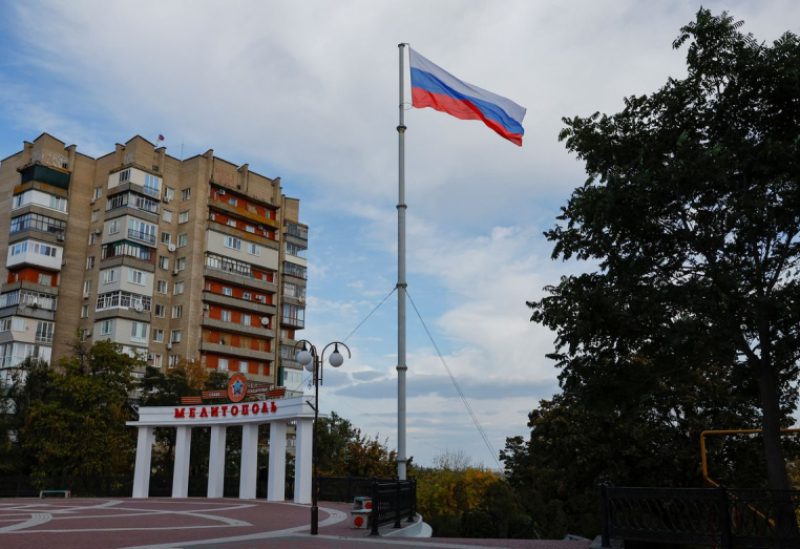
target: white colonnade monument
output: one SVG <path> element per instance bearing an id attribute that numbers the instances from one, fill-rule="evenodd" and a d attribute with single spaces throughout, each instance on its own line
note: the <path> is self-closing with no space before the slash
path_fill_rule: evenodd
<path id="1" fill-rule="evenodd" d="M 258 473 L 257 459 L 258 447 L 258 426 L 265 423 L 270 424 L 267 501 L 285 501 L 287 423 L 295 423 L 295 460 L 294 503 L 311 503 L 313 426 L 314 411 L 304 397 L 252 401 L 236 400 L 237 394 L 228 403 L 145 407 L 139 407 L 139 420 L 126 423 L 138 428 L 138 435 L 132 496 L 136 498 L 148 498 L 152 449 L 155 439 L 155 427 L 176 428 L 175 458 L 172 488 L 172 498 L 186 498 L 188 493 L 190 452 L 192 429 L 196 427 L 210 427 L 210 450 L 208 472 L 207 498 L 223 498 L 226 438 L 226 429 L 230 426 L 242 426 L 241 464 L 239 494 L 239 499 L 255 499 Z M 228 393 L 232 393 L 235 378 L 231 378 Z"/>

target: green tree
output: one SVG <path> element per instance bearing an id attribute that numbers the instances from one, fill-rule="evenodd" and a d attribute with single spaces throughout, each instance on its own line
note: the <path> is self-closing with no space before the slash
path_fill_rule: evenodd
<path id="1" fill-rule="evenodd" d="M 678 361 L 660 365 L 639 359 L 618 362 L 613 365 L 573 364 L 577 373 L 564 381 L 562 393 L 542 402 L 529 416 L 530 438 L 508 438 L 500 459 L 504 460 L 508 482 L 521 496 L 538 532 L 544 537 L 562 537 L 565 531 L 592 537 L 597 533 L 597 508 L 598 486 L 603 481 L 618 485 L 692 487 L 702 486 L 699 455 L 699 435 L 703 430 L 732 425 L 757 426 L 757 397 L 731 391 L 730 368 L 701 363 Z M 709 458 L 713 478 L 727 485 L 758 486 L 763 465 L 763 454 L 756 445 L 736 439 L 720 438 L 709 444 Z"/>
<path id="2" fill-rule="evenodd" d="M 728 385 L 723 392 L 757 396 L 760 411 L 768 487 L 775 489 L 790 488 L 779 431 L 795 408 L 800 342 L 800 160 L 800 40 L 789 32 L 768 46 L 739 31 L 741 25 L 724 13 L 718 17 L 701 8 L 693 22 L 683 27 L 673 47 L 687 46 L 687 77 L 671 80 L 651 95 L 627 98 L 622 113 L 566 119 L 560 139 L 585 162 L 588 179 L 571 196 L 558 219 L 561 223 L 545 234 L 555 244 L 553 258 L 589 260 L 599 265 L 596 272 L 565 277 L 540 301 L 532 302 L 533 320 L 557 331 L 556 354 L 564 387 L 615 377 L 616 370 L 650 360 L 657 379 L 670 379 L 669 370 L 715 367 Z"/>
<path id="3" fill-rule="evenodd" d="M 2 387 L 2 409 L 0 413 L 0 474 L 12 474 L 26 475 L 30 474 L 31 461 L 20 445 L 19 433 L 24 424 L 32 403 L 46 398 L 49 391 L 49 366 L 46 362 L 33 358 L 28 358 L 21 363 L 7 386 Z"/>
<path id="4" fill-rule="evenodd" d="M 21 422 L 18 431 L 19 450 L 28 462 L 29 473 L 36 478 L 61 477 L 72 479 L 73 487 L 95 487 L 98 479 L 129 474 L 132 466 L 135 436 L 125 423 L 135 418 L 128 398 L 133 388 L 132 371 L 141 365 L 139 361 L 120 352 L 118 346 L 109 342 L 97 342 L 90 349 L 78 344 L 73 355 L 62 359 L 57 368 L 46 369 L 40 364 L 29 363 L 21 371 L 12 393 Z"/>
<path id="5" fill-rule="evenodd" d="M 332 412 L 328 418 L 320 418 L 318 428 L 318 465 L 320 474 L 324 476 L 392 477 L 396 468 L 396 451 L 388 449 L 385 442 L 381 442 L 379 438 L 366 436 L 348 420 L 339 416 L 336 412 Z"/>

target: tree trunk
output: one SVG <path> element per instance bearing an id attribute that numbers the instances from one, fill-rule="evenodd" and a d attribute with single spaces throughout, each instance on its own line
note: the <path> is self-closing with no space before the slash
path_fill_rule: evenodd
<path id="1" fill-rule="evenodd" d="M 776 376 L 772 368 L 768 367 L 768 362 L 762 359 L 762 363 L 759 374 L 759 385 L 763 416 L 762 421 L 762 428 L 763 440 L 768 476 L 768 486 L 772 493 L 774 518 L 776 522 L 772 530 L 772 539 L 776 543 L 775 547 L 784 548 L 796 547 L 800 538 L 795 510 L 790 491 L 792 487 L 787 473 L 785 460 L 781 444 L 779 392 Z"/>
<path id="2" fill-rule="evenodd" d="M 771 490 L 790 490 L 791 486 L 787 472 L 781 441 L 780 422 L 781 418 L 779 406 L 780 397 L 775 372 L 762 360 L 759 376 L 759 385 L 761 405 L 763 414 L 762 418 L 763 440 L 768 479 L 768 485 Z"/>

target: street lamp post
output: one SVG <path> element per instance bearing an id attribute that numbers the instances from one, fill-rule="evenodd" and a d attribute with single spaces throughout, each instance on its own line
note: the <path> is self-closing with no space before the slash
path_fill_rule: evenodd
<path id="1" fill-rule="evenodd" d="M 346 350 L 349 359 L 351 356 L 350 349 L 342 342 L 337 341 L 329 343 L 323 348 L 321 353 L 317 353 L 317 349 L 309 340 L 299 340 L 295 345 L 296 350 L 301 344 L 303 349 L 296 353 L 296 360 L 308 371 L 312 373 L 315 390 L 314 404 L 308 403 L 314 410 L 314 416 L 312 450 L 313 471 L 312 476 L 312 492 L 311 525 L 310 534 L 318 535 L 318 450 L 317 446 L 318 440 L 319 398 L 319 386 L 322 382 L 323 365 L 326 352 L 331 346 L 335 347 L 329 357 L 329 364 L 336 369 L 344 363 L 344 357 L 339 351 L 340 344 Z"/>

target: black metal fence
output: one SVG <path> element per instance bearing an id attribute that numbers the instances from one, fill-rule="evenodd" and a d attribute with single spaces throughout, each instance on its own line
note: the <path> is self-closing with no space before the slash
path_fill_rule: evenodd
<path id="1" fill-rule="evenodd" d="M 371 496 L 372 492 L 372 486 L 374 482 L 393 482 L 393 479 L 372 478 L 345 476 L 347 477 L 318 477 L 318 498 L 320 501 L 341 502 L 352 503 L 355 497 L 362 496 Z"/>
<path id="2" fill-rule="evenodd" d="M 601 492 L 602 547 L 610 547 L 610 538 L 620 538 L 626 541 L 698 545 L 726 548 L 800 548 L 800 491 L 784 491 L 670 488 L 664 489 L 603 486 Z"/>
<path id="3" fill-rule="evenodd" d="M 37 477 L 33 478 L 28 476 L 0 476 L 0 497 L 35 497 L 39 495 L 40 490 L 70 490 L 72 497 L 130 497 L 132 490 L 132 475 L 119 475 L 115 476 L 80 478 L 76 477 Z"/>
<path id="4" fill-rule="evenodd" d="M 387 482 L 373 482 L 371 494 L 372 502 L 372 510 L 370 517 L 371 535 L 379 535 L 379 527 L 384 524 L 394 522 L 394 528 L 401 528 L 403 518 L 407 517 L 407 522 L 413 522 L 416 512 L 416 480 L 401 481 L 396 480 Z"/>

